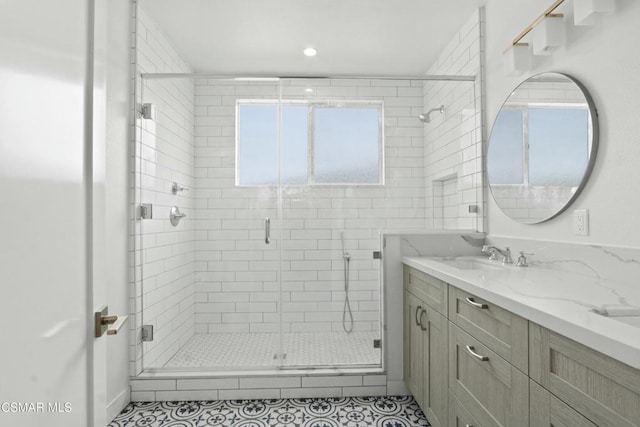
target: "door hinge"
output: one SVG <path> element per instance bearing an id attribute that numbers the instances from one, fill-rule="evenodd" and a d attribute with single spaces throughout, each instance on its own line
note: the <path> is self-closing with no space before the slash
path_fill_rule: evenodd
<path id="1" fill-rule="evenodd" d="M 138 206 L 137 219 L 152 219 L 153 217 L 153 205 L 149 203 L 147 204 L 142 204 Z"/>
<path id="2" fill-rule="evenodd" d="M 154 329 L 153 325 L 143 325 L 142 328 L 142 341 L 144 342 L 148 342 L 153 341 L 154 337 Z"/>
<path id="3" fill-rule="evenodd" d="M 373 342 L 373 347 L 376 348 L 381 348 L 381 344 L 382 340 L 380 339 L 374 339 Z"/>

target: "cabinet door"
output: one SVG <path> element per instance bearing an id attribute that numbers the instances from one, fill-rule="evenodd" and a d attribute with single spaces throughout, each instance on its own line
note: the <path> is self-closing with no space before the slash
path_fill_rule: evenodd
<path id="1" fill-rule="evenodd" d="M 422 358 L 423 342 L 423 332 L 420 326 L 420 318 L 422 315 L 424 304 L 416 297 L 412 293 L 405 291 L 404 296 L 404 371 L 405 383 L 418 403 L 422 402 L 423 398 L 422 379 L 422 372 L 423 362 Z"/>
<path id="2" fill-rule="evenodd" d="M 481 426 L 522 427 L 529 426 L 529 385 L 527 376 L 487 347 L 452 323 L 449 323 L 449 386 L 451 391 L 470 414 Z"/>
<path id="3" fill-rule="evenodd" d="M 530 427 L 597 427 L 591 422 L 550 393 L 534 381 L 530 381 Z"/>
<path id="4" fill-rule="evenodd" d="M 597 425 L 604 427 L 640 427 L 640 371 L 613 359 L 565 337 L 530 322 L 530 377 Z"/>
<path id="5" fill-rule="evenodd" d="M 421 402 L 421 406 L 432 426 L 439 427 L 447 425 L 448 409 L 448 320 L 431 307 L 427 307 L 422 319 L 423 335 L 423 345 L 422 356 L 423 360 L 422 377 L 423 398 Z"/>

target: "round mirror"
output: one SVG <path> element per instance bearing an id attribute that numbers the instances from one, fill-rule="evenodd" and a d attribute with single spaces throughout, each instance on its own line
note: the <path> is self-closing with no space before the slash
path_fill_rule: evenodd
<path id="1" fill-rule="evenodd" d="M 505 101 L 493 125 L 489 142 L 486 165 L 489 184 L 492 195 L 497 204 L 506 215 L 519 222 L 532 224 L 546 221 L 560 214 L 578 195 L 588 179 L 595 160 L 598 142 L 597 112 L 591 99 L 585 88 L 573 78 L 559 73 L 544 73 L 532 77 L 520 84 Z"/>

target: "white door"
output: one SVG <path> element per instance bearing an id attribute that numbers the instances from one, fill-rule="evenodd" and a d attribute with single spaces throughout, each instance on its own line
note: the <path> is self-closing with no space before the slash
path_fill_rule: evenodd
<path id="1" fill-rule="evenodd" d="M 100 182 L 102 170 L 94 165 L 101 162 L 102 143 L 92 136 L 100 132 L 100 108 L 94 118 L 93 55 L 88 45 L 93 39 L 93 0 L 0 0 L 0 426 L 105 426 L 104 388 L 106 335 L 98 339 L 93 338 L 93 312 L 104 292 L 100 283 L 93 283 L 100 266 L 93 261 L 100 255 L 101 236 L 92 231 L 99 225 L 100 216 L 92 216 L 93 207 L 101 204 Z"/>

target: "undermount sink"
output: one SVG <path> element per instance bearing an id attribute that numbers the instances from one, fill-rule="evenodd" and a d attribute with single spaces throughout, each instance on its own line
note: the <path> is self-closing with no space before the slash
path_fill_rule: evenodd
<path id="1" fill-rule="evenodd" d="M 457 257 L 455 258 L 433 258 L 433 260 L 451 267 L 463 270 L 491 270 L 495 271 L 502 270 L 506 267 L 498 262 L 488 260 L 487 258 L 473 257 Z"/>

